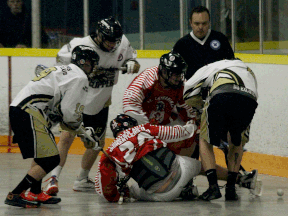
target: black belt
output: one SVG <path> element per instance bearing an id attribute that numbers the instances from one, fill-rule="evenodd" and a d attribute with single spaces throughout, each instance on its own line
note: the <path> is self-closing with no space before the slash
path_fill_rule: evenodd
<path id="1" fill-rule="evenodd" d="M 216 95 L 222 93 L 233 93 L 242 94 L 240 95 L 246 96 L 256 101 L 257 101 L 257 98 L 255 93 L 251 90 L 245 87 L 236 85 L 234 84 L 225 84 L 218 87 L 209 94 L 210 99 Z"/>

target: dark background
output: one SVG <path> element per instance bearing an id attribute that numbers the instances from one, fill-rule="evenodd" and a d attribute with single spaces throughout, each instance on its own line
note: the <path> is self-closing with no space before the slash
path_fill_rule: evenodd
<path id="1" fill-rule="evenodd" d="M 57 31 L 64 35 L 77 36 L 84 36 L 83 23 L 83 0 L 41 0 L 41 21 L 42 25 L 47 32 Z M 89 0 L 89 17 L 90 21 L 89 28 L 90 32 L 95 30 L 95 24 L 100 19 L 114 15 L 120 22 L 125 34 L 139 33 L 139 0 Z M 179 31 L 180 27 L 179 14 L 179 0 L 145 0 L 145 33 L 172 31 Z M 259 5 L 259 0 L 236 0 L 245 4 L 247 8 L 246 14 L 255 16 L 248 19 L 249 21 L 248 36 L 246 36 L 245 41 L 255 40 L 255 41 L 259 40 L 258 34 L 259 30 L 259 13 L 258 9 Z M 220 31 L 220 1 L 211 1 L 211 10 L 210 8 L 212 29 Z M 202 0 L 192 0 L 188 2 L 187 14 L 189 15 L 192 8 L 201 4 Z M 273 27 L 273 39 L 277 39 L 277 35 L 279 34 L 278 25 L 279 20 L 275 20 Z M 3 11 L 8 9 L 7 2 L 6 0 L 0 0 L 0 16 Z M 25 6 L 31 14 L 31 0 L 23 0 Z M 277 15 L 278 9 L 273 8 L 273 14 Z M 187 22 L 187 29 L 192 30 L 187 20 Z M 239 26 L 243 29 L 243 23 Z M 277 0 L 274 0 L 276 5 Z"/>

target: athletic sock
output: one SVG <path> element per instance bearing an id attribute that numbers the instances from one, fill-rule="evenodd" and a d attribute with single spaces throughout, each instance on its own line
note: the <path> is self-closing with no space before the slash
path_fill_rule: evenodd
<path id="1" fill-rule="evenodd" d="M 238 173 L 236 181 L 236 184 L 240 184 L 241 180 L 242 175 L 243 176 L 239 171 Z"/>
<path id="2" fill-rule="evenodd" d="M 80 181 L 84 179 L 88 178 L 90 170 L 86 170 L 82 168 L 81 168 L 79 176 L 77 178 L 78 181 Z"/>
<path id="3" fill-rule="evenodd" d="M 216 169 L 210 169 L 205 172 L 209 183 L 209 186 L 213 185 L 217 184 L 216 185 L 218 184 L 217 180 L 217 176 Z"/>
<path id="4" fill-rule="evenodd" d="M 51 176 L 56 176 L 56 177 L 57 182 L 59 178 L 62 170 L 63 168 L 63 167 L 58 165 L 58 166 L 53 169 L 51 173 Z"/>
<path id="5" fill-rule="evenodd" d="M 35 194 L 40 194 L 42 190 L 41 188 L 42 182 L 42 178 L 39 182 L 38 180 L 35 184 L 32 184 L 30 191 Z"/>
<path id="6" fill-rule="evenodd" d="M 14 190 L 11 192 L 14 194 L 20 194 L 24 191 L 25 191 L 31 187 L 32 185 L 37 183 L 37 180 L 35 179 L 31 176 L 27 174 Z"/>
<path id="7" fill-rule="evenodd" d="M 238 174 L 239 173 L 235 172 L 228 171 L 227 186 L 235 186 L 238 175 Z"/>

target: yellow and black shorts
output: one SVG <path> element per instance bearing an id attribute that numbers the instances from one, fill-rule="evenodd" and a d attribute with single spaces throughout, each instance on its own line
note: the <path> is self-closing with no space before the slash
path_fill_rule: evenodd
<path id="1" fill-rule="evenodd" d="M 220 93 L 213 96 L 210 100 L 205 103 L 203 111 L 201 118 L 201 126 L 200 137 L 204 139 L 209 143 L 216 146 L 220 145 L 221 140 L 227 141 L 227 133 L 230 133 L 232 143 L 236 146 L 238 146 L 242 143 L 247 143 L 249 140 L 249 136 L 250 124 L 252 120 L 256 110 L 258 103 L 253 99 L 249 97 L 239 94 L 235 93 Z"/>
<path id="2" fill-rule="evenodd" d="M 10 107 L 9 115 L 11 127 L 14 133 L 13 139 L 13 143 L 17 143 L 21 151 L 22 155 L 24 159 L 29 158 L 41 158 L 54 156 L 59 154 L 55 140 L 54 136 L 48 127 L 38 118 L 21 109 L 17 107 Z"/>

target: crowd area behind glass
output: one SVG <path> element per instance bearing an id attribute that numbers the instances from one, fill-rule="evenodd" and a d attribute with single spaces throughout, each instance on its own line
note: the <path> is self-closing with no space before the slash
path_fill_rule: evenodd
<path id="1" fill-rule="evenodd" d="M 235 46 L 234 51 L 240 53 L 260 53 L 259 49 L 260 45 L 260 36 L 259 29 L 263 25 L 263 54 L 288 54 L 288 15 L 286 11 L 288 4 L 288 0 L 220 0 L 214 1 L 200 0 L 158 1 L 144 0 L 140 2 L 139 0 L 99 0 L 97 1 L 89 1 L 88 10 L 88 25 L 90 33 L 95 31 L 96 23 L 99 19 L 105 18 L 109 16 L 115 16 L 121 24 L 125 34 L 135 49 L 142 49 L 140 45 L 140 26 L 141 2 L 143 2 L 144 32 L 143 49 L 148 50 L 170 50 L 181 36 L 180 25 L 181 17 L 183 17 L 184 31 L 185 35 L 191 31 L 189 23 L 189 14 L 192 8 L 201 5 L 209 7 L 211 15 L 211 29 L 221 32 L 227 36 L 232 44 L 232 15 L 234 14 L 234 24 Z M 41 48 L 59 48 L 75 37 L 84 37 L 84 18 L 86 14 L 84 11 L 84 1 L 70 0 L 56 1 L 58 0 L 43 0 L 38 2 L 40 2 L 41 34 Z M 31 16 L 32 0 L 5 0 L 0 2 L 0 11 L 2 15 L 0 19 L 0 47 L 32 47 L 31 38 Z M 184 4 L 184 16 L 181 16 L 180 2 Z M 262 25 L 259 13 L 259 8 L 262 8 Z M 234 13 L 232 13 L 231 6 L 234 5 Z M 6 33 L 9 37 L 5 36 Z"/>

